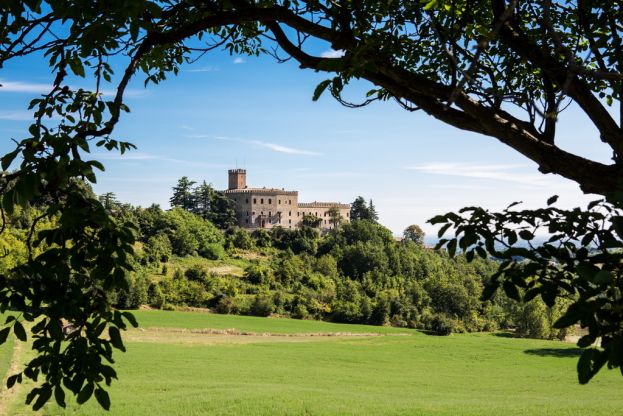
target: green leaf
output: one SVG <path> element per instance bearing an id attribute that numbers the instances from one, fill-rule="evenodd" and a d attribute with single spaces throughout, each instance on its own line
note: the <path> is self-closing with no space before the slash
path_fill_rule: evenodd
<path id="1" fill-rule="evenodd" d="M 581 263 L 576 267 L 576 271 L 579 276 L 586 280 L 591 281 L 592 281 L 594 276 L 600 271 L 599 268 L 592 264 L 588 263 Z"/>
<path id="2" fill-rule="evenodd" d="M 609 271 L 604 270 L 600 270 L 593 278 L 593 282 L 597 284 L 608 284 L 612 282 L 613 280 L 613 274 Z"/>
<path id="3" fill-rule="evenodd" d="M 611 220 L 615 230 L 619 237 L 619 238 L 623 238 L 623 217 L 619 216 L 613 216 Z"/>
<path id="4" fill-rule="evenodd" d="M 433 225 L 440 224 L 438 223 L 443 223 L 447 221 L 446 217 L 442 215 L 438 215 L 428 220 L 427 222 Z"/>
<path id="5" fill-rule="evenodd" d="M 529 241 L 533 239 L 534 238 L 534 234 L 531 232 L 527 230 L 522 230 L 520 231 L 519 232 L 519 237 L 520 237 L 525 240 Z"/>
<path id="6" fill-rule="evenodd" d="M 451 226 L 453 224 L 449 223 L 441 227 L 438 232 L 438 236 L 440 239 Z"/>
<path id="7" fill-rule="evenodd" d="M 48 383 L 44 383 L 38 390 L 38 397 L 34 404 L 32 408 L 36 411 L 42 408 L 45 404 L 50 398 L 52 394 L 52 386 Z"/>
<path id="8" fill-rule="evenodd" d="M 10 166 L 13 161 L 19 152 L 19 148 L 3 156 L 0 160 L 2 170 L 6 171 Z"/>
<path id="9" fill-rule="evenodd" d="M 9 327 L 7 327 L 0 330 L 0 345 L 4 343 L 5 343 L 11 328 Z"/>
<path id="10" fill-rule="evenodd" d="M 20 321 L 15 321 L 13 328 L 13 331 L 17 338 L 21 341 L 26 341 L 27 339 L 26 332 L 23 326 Z"/>
<path id="11" fill-rule="evenodd" d="M 125 348 L 123 344 L 119 329 L 116 327 L 112 326 L 110 327 L 109 328 L 109 334 L 110 340 L 113 346 L 118 349 L 125 352 Z"/>
<path id="12" fill-rule="evenodd" d="M 568 311 L 568 312 L 557 320 L 553 325 L 554 328 L 558 328 L 560 329 L 569 327 L 573 325 L 578 322 L 579 318 L 576 313 L 570 313 L 570 311 Z"/>
<path id="13" fill-rule="evenodd" d="M 595 337 L 589 334 L 580 338 L 577 343 L 577 347 L 584 348 L 588 347 L 594 343 L 596 339 Z"/>
<path id="14" fill-rule="evenodd" d="M 7 389 L 11 389 L 18 381 L 21 383 L 21 374 L 16 374 L 8 377 L 7 379 L 6 386 L 7 384 Z"/>
<path id="15" fill-rule="evenodd" d="M 558 198 L 559 198 L 558 195 L 555 195 L 551 197 L 547 200 L 547 205 L 549 206 L 557 202 Z"/>
<path id="16" fill-rule="evenodd" d="M 98 387 L 95 391 L 95 396 L 97 401 L 101 406 L 103 408 L 106 410 L 110 410 L 110 400 L 108 392 L 107 392 L 101 388 Z"/>
<path id="17" fill-rule="evenodd" d="M 76 400 L 78 404 L 82 404 L 86 402 L 92 396 L 94 388 L 94 384 L 91 382 L 87 382 L 89 383 L 85 384 L 81 391 L 78 393 L 77 400 Z"/>
<path id="18" fill-rule="evenodd" d="M 601 368 L 605 363 L 607 358 L 605 351 L 602 352 L 594 348 L 584 350 L 577 364 L 578 377 L 580 384 L 586 384 Z"/>
<path id="19" fill-rule="evenodd" d="M 448 253 L 450 257 L 454 257 L 454 256 L 456 252 L 457 244 L 457 240 L 455 239 L 453 239 L 448 242 L 447 247 Z"/>
<path id="20" fill-rule="evenodd" d="M 127 312 L 122 312 L 122 316 L 135 328 L 139 327 L 138 326 L 138 323 L 136 319 L 132 313 L 125 311 Z"/>
<path id="21" fill-rule="evenodd" d="M 330 80 L 325 80 L 320 83 L 317 86 L 314 91 L 312 101 L 317 101 L 325 90 L 330 85 L 332 81 Z"/>
<path id="22" fill-rule="evenodd" d="M 63 389 L 60 385 L 57 385 L 54 390 L 54 395 L 56 403 L 61 407 L 64 408 L 66 407 L 65 398 L 65 393 Z"/>
<path id="23" fill-rule="evenodd" d="M 437 6 L 438 4 L 438 0 L 431 0 L 424 6 L 424 10 L 428 10 L 432 8 Z"/>
<path id="24" fill-rule="evenodd" d="M 520 295 L 518 290 L 516 286 L 510 281 L 504 281 L 503 286 L 504 291 L 509 298 L 518 301 L 520 300 Z"/>

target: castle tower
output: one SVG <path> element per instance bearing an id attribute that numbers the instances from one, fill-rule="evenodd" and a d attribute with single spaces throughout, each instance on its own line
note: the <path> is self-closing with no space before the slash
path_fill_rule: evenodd
<path id="1" fill-rule="evenodd" d="M 233 189 L 246 189 L 246 169 L 231 169 L 228 171 L 229 185 L 228 189 L 232 190 Z"/>

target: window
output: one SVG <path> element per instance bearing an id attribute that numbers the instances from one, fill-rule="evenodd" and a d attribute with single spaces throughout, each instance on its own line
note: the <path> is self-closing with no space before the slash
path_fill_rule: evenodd
<path id="1" fill-rule="evenodd" d="M 268 201 L 269 204 L 272 204 L 272 199 L 269 198 Z"/>
<path id="2" fill-rule="evenodd" d="M 278 200 L 278 204 L 281 204 L 281 200 Z"/>
<path id="3" fill-rule="evenodd" d="M 256 204 L 257 202 L 256 198 L 253 198 L 253 204 Z"/>
<path id="4" fill-rule="evenodd" d="M 246 215 L 249 216 L 249 211 L 248 212 L 247 210 Z"/>
<path id="5" fill-rule="evenodd" d="M 291 216 L 291 211 L 289 211 L 289 216 Z"/>
<path id="6" fill-rule="evenodd" d="M 252 212 L 252 215 L 255 215 L 255 212 Z"/>
<path id="7" fill-rule="evenodd" d="M 327 216 L 327 212 L 324 212 L 324 217 L 326 217 Z"/>
<path id="8" fill-rule="evenodd" d="M 245 203 L 249 203 L 249 199 L 247 197 L 245 200 Z"/>
<path id="9" fill-rule="evenodd" d="M 272 217 L 272 212 L 269 211 L 269 215 L 268 213 L 269 219 Z"/>
<path id="10" fill-rule="evenodd" d="M 290 218 L 289 223 L 290 225 L 292 222 Z"/>
<path id="11" fill-rule="evenodd" d="M 249 223 L 249 219 L 247 217 L 246 222 L 247 225 Z"/>
<path id="12" fill-rule="evenodd" d="M 261 202 L 259 203 L 264 204 L 264 200 L 265 199 L 261 198 Z"/>
<path id="13" fill-rule="evenodd" d="M 288 199 L 288 203 L 290 206 L 292 201 L 290 199 L 289 201 Z"/>

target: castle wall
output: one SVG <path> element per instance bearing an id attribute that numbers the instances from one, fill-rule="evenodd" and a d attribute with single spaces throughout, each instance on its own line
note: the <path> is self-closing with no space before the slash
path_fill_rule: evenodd
<path id="1" fill-rule="evenodd" d="M 287 229 L 293 229 L 301 226 L 304 214 L 312 214 L 323 220 L 319 228 L 326 230 L 334 228 L 328 210 L 336 206 L 340 211 L 342 222 L 350 222 L 350 205 L 331 202 L 298 203 L 298 191 L 287 191 L 283 189 L 271 188 L 247 188 L 246 183 L 246 169 L 233 169 L 228 171 L 229 189 L 224 191 L 225 195 L 235 202 L 236 218 L 239 226 L 248 229 L 255 229 L 259 228 L 270 229 L 280 226 Z"/>
<path id="2" fill-rule="evenodd" d="M 246 228 L 261 228 L 270 229 L 277 226 L 281 226 L 285 228 L 295 228 L 296 224 L 295 217 L 298 204 L 298 193 L 295 191 L 287 191 L 276 189 L 252 188 L 248 188 L 243 190 L 231 190 L 225 191 L 226 196 L 234 200 L 236 207 L 236 215 L 239 226 Z"/>
<path id="3" fill-rule="evenodd" d="M 346 204 L 332 203 L 331 202 L 325 203 L 315 203 L 300 203 L 298 207 L 297 217 L 298 221 L 296 225 L 301 226 L 304 215 L 314 215 L 322 220 L 320 227 L 322 229 L 332 229 L 335 227 L 331 222 L 329 211 L 333 206 L 338 208 L 342 219 L 342 223 L 346 222 L 350 222 L 350 206 Z"/>

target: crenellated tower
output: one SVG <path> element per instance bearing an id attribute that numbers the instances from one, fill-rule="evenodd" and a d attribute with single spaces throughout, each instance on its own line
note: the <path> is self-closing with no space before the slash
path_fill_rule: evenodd
<path id="1" fill-rule="evenodd" d="M 246 169 L 231 169 L 228 171 L 229 185 L 229 190 L 238 189 L 246 189 Z"/>

